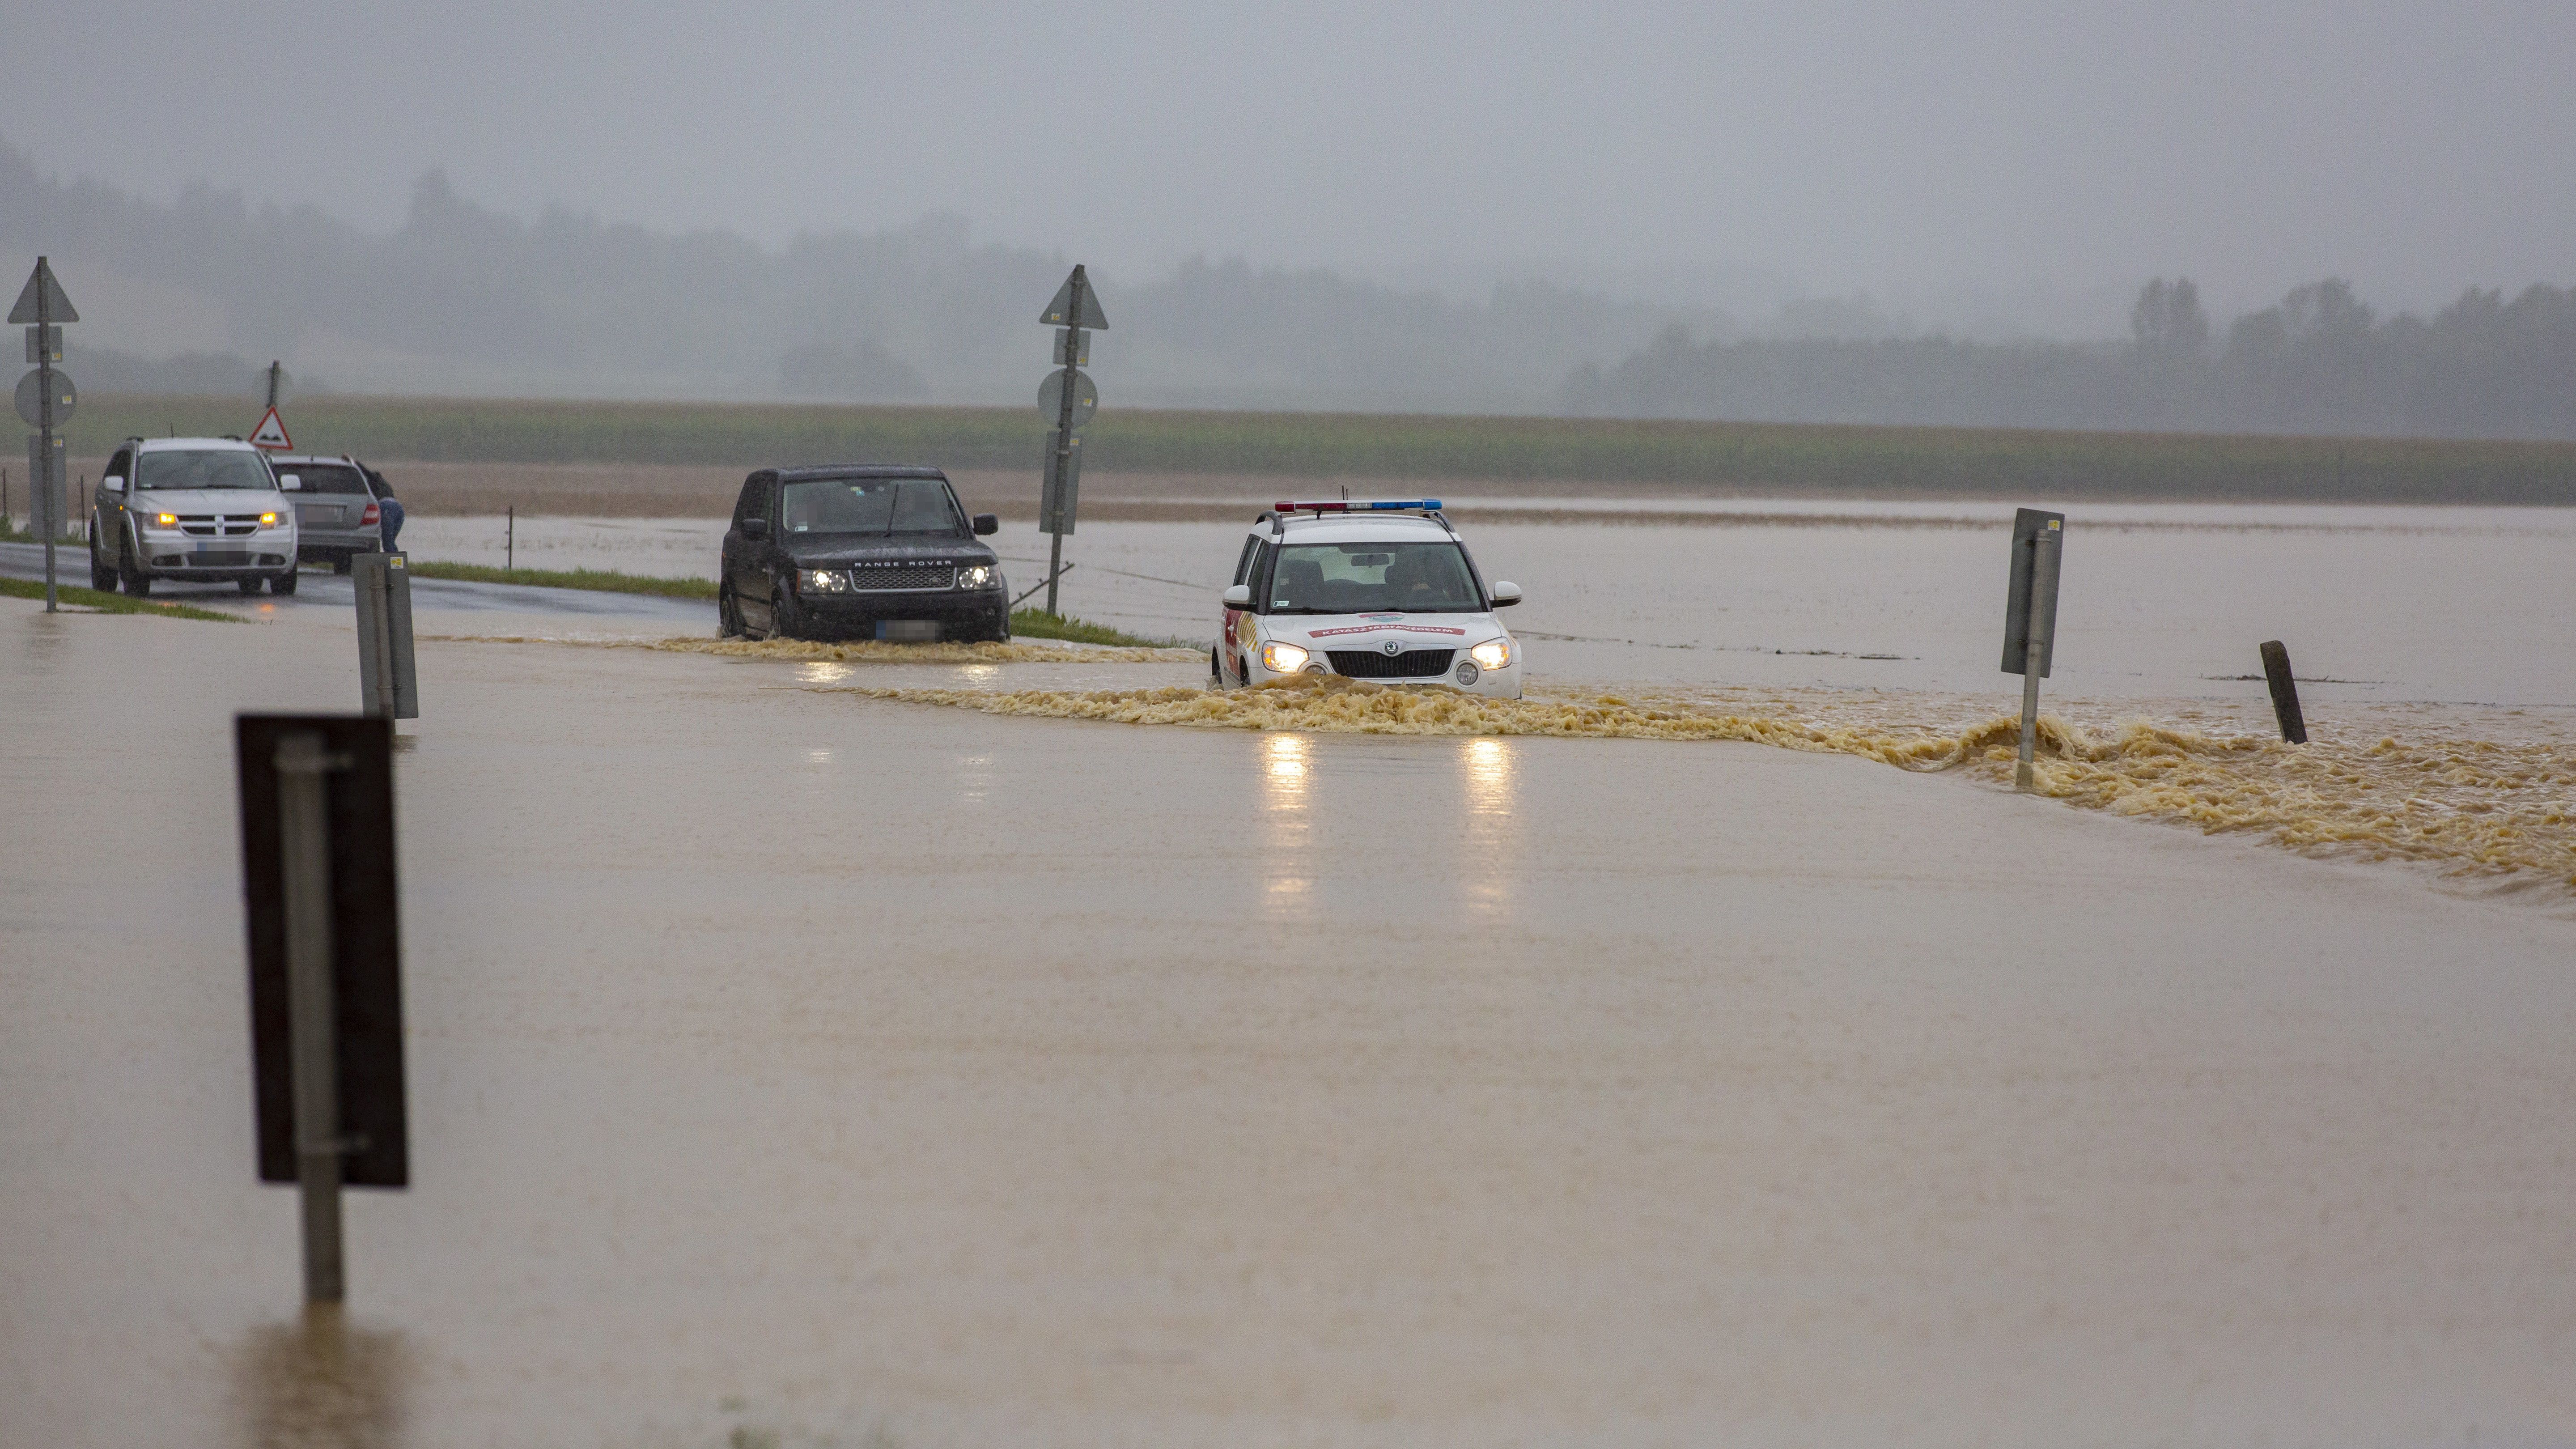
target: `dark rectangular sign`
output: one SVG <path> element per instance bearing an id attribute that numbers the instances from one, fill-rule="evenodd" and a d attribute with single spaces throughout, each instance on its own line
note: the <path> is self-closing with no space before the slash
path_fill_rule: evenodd
<path id="1" fill-rule="evenodd" d="M 279 737 L 295 730 L 319 733 L 327 750 L 347 763 L 325 776 L 329 843 L 337 1097 L 341 1135 L 350 1143 L 341 1168 L 346 1185 L 397 1188 L 408 1186 L 391 749 L 392 720 L 349 716 L 237 716 L 237 761 L 248 928 L 249 973 L 259 1178 L 272 1184 L 297 1182 L 284 892 L 276 761 Z"/>
<path id="2" fill-rule="evenodd" d="M 2049 678 L 2057 603 L 2064 514 L 2021 507 L 2017 511 L 2014 526 L 2002 671 L 2023 674 L 2033 620 L 2031 607 L 2035 572 L 2044 575 L 2038 620 L 2039 676 Z M 2042 548 L 2048 550 L 2047 568 L 2038 568 Z"/>

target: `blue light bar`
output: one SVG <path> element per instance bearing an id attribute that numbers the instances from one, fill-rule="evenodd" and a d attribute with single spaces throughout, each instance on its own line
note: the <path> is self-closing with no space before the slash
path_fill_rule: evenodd
<path id="1" fill-rule="evenodd" d="M 1440 499 L 1404 500 L 1350 501 L 1340 500 L 1305 502 L 1280 501 L 1273 505 L 1275 512 L 1326 512 L 1439 510 L 1443 506 Z"/>

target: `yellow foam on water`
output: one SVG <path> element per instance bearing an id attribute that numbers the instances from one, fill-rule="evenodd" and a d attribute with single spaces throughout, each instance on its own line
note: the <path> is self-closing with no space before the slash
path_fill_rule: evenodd
<path id="1" fill-rule="evenodd" d="M 2107 740 L 2055 716 L 2043 716 L 2038 733 L 2037 788 L 2055 798 L 2116 813 L 2189 822 L 2209 831 L 2251 831 L 2303 852 L 2431 861 L 2461 872 L 2536 877 L 2576 888 L 2576 745 L 2384 737 L 2362 743 L 2322 737 L 2303 747 L 2248 736 L 2216 736 L 2141 720 L 2123 722 Z M 1193 687 L 1094 691 L 859 688 L 868 697 L 967 708 L 995 714 L 1102 720 L 1126 724 L 1406 735 L 1494 735 L 1743 741 L 1814 752 L 1850 754 L 1921 772 L 1966 767 L 2008 778 L 2018 744 L 2018 722 L 1999 714 L 1961 730 L 1811 719 L 1639 703 L 1615 694 L 1504 700 L 1327 677 L 1302 677 L 1252 689 L 1219 692 Z"/>

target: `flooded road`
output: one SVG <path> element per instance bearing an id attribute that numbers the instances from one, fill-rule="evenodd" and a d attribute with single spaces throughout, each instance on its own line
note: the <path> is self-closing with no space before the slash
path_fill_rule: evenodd
<path id="1" fill-rule="evenodd" d="M 2575 921 L 2441 892 L 2400 868 L 2322 862 L 1845 757 L 1722 742 L 1154 729 L 853 696 L 861 666 L 637 650 L 424 642 L 421 719 L 398 758 L 415 1189 L 352 1196 L 346 1321 L 298 1317 L 292 1196 L 254 1186 L 228 720 L 236 708 L 346 709 L 357 693 L 346 630 L 291 618 L 263 627 L 37 614 L 0 600 L 13 825 L 31 841 L 0 897 L 0 1446 L 236 1444 L 1287 1444 L 2117 1442 L 2555 1443 L 2576 1432 Z M 886 682 L 985 689 L 1159 686 L 1187 664 L 889 665 Z"/>

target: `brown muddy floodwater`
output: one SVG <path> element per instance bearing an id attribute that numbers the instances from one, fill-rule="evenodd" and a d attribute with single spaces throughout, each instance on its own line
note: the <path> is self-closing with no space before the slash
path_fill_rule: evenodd
<path id="1" fill-rule="evenodd" d="M 1858 753 L 1709 739 L 1163 727 L 916 702 L 940 691 L 1082 700 L 1188 684 L 1193 662 L 1002 658 L 919 664 L 440 640 L 421 647 L 423 703 L 399 762 L 414 1189 L 352 1196 L 347 1313 L 299 1316 L 292 1197 L 254 1185 L 228 719 L 236 709 L 346 708 L 356 691 L 346 625 L 303 610 L 261 627 L 38 613 L 0 601 L 0 755 L 21 847 L 0 879 L 0 1449 L 138 1445 L 1903 1444 L 2576 1443 L 2576 926 L 2559 895 L 2494 896 L 2446 859 L 2305 859 L 2257 830 L 2211 836 L 2009 793 L 1974 762 L 1925 775 Z M 1545 707 L 1785 719 L 1782 729 L 1926 734 L 1981 718 L 1968 700 L 1757 680 L 1741 696 L 1693 679 Z M 2556 715 L 2502 699 L 2475 737 L 2554 749 Z M 2157 705 L 2174 727 L 2243 734 L 2239 702 Z M 2495 790 L 2434 761 L 2424 783 L 2465 818 Z M 2127 700 L 2065 706 L 2086 741 L 2116 747 Z"/>

